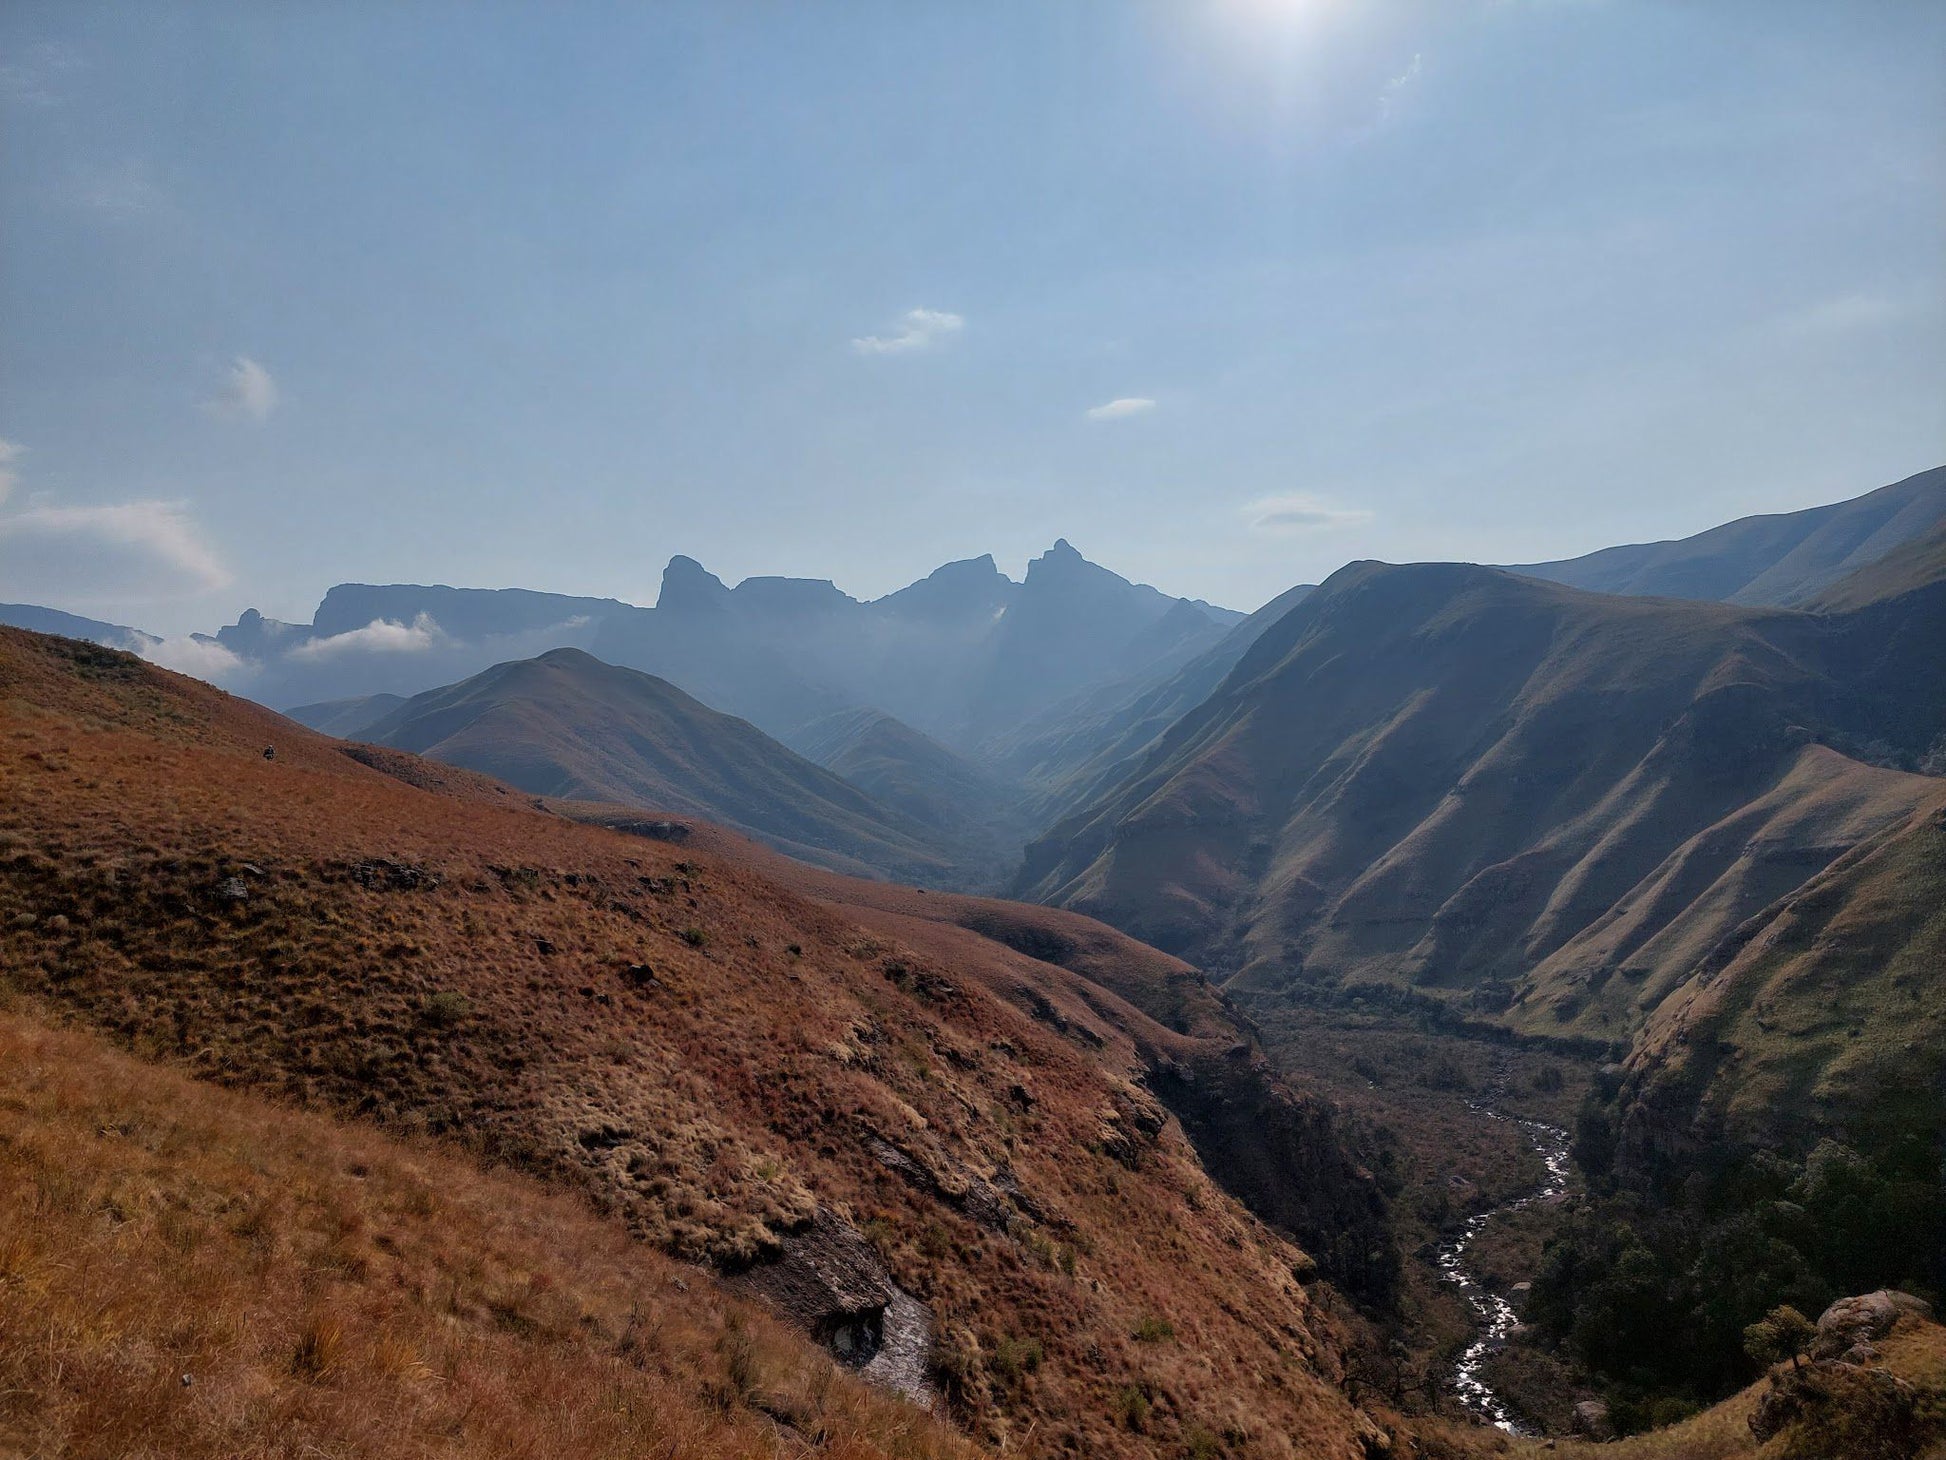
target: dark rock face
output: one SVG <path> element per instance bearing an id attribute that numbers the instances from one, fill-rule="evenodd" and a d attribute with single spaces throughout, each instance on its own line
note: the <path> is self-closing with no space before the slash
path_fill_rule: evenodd
<path id="1" fill-rule="evenodd" d="M 785 1236 L 775 1257 L 757 1264 L 730 1278 L 733 1285 L 755 1293 L 803 1329 L 828 1340 L 842 1328 L 855 1334 L 876 1331 L 897 1288 L 876 1252 L 865 1238 L 835 1213 L 821 1210 L 807 1229 Z"/>
<path id="2" fill-rule="evenodd" d="M 855 1228 L 831 1211 L 821 1210 L 808 1227 L 784 1237 L 775 1256 L 729 1276 L 730 1286 L 761 1298 L 787 1319 L 826 1345 L 840 1361 L 863 1372 L 865 1377 L 929 1408 L 935 1398 L 925 1375 L 931 1349 L 931 1319 L 925 1307 L 896 1285 L 873 1247 Z"/>
<path id="3" fill-rule="evenodd" d="M 1351 1158 L 1340 1135 L 1331 1105 L 1283 1086 L 1260 1057 L 1233 1058 L 1226 1052 L 1157 1067 L 1150 1073 L 1149 1086 L 1177 1117 L 1211 1176 L 1262 1220 L 1293 1234 L 1333 1281 L 1361 1299 L 1381 1306 L 1390 1301 L 1400 1274 L 1400 1259 L 1387 1224 L 1385 1199 L 1374 1178 Z"/>

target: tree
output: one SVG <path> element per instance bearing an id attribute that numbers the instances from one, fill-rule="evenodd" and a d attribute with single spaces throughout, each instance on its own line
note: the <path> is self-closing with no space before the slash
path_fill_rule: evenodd
<path id="1" fill-rule="evenodd" d="M 1816 1332 L 1814 1325 L 1797 1309 L 1787 1304 L 1773 1308 L 1765 1318 L 1746 1327 L 1744 1331 L 1744 1347 L 1750 1357 L 1766 1368 L 1788 1357 L 1794 1370 L 1801 1367 L 1803 1353 L 1809 1346 Z"/>

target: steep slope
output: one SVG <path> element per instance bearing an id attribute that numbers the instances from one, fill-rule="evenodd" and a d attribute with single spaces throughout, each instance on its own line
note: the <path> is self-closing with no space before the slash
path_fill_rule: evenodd
<path id="1" fill-rule="evenodd" d="M 863 790 L 875 800 L 953 842 L 986 849 L 996 862 L 1012 862 L 1026 837 L 1027 825 L 1019 809 L 1021 790 L 893 718 L 873 709 L 854 709 L 810 723 L 793 737 L 792 748 Z"/>
<path id="2" fill-rule="evenodd" d="M 851 870 L 873 869 L 912 880 L 954 879 L 966 871 L 945 840 L 739 720 L 719 714 L 661 679 L 603 663 L 578 650 L 560 649 L 531 660 L 502 664 L 461 683 L 419 695 L 363 730 L 363 738 L 492 775 L 525 791 L 570 800 L 611 802 L 723 821 L 795 854 Z"/>
<path id="3" fill-rule="evenodd" d="M 780 1425 L 838 1456 L 973 1456 L 976 1447 L 844 1370 L 753 1302 L 701 1286 L 696 1271 L 638 1242 L 579 1202 L 506 1170 L 487 1172 L 458 1152 L 214 1087 L 108 1049 L 99 1038 L 0 1014 L 0 1280 L 8 1293 L 0 1330 L 0 1449 L 21 1455 L 221 1457 L 284 1454 L 634 1457 L 653 1453 L 749 1460 L 776 1455 Z"/>
<path id="4" fill-rule="evenodd" d="M 290 718 L 307 727 L 338 738 L 358 738 L 364 731 L 404 705 L 406 698 L 391 694 L 373 694 L 294 707 L 285 712 Z"/>
<path id="5" fill-rule="evenodd" d="M 1544 1032 L 1618 1037 L 1714 937 L 1940 794 L 1945 782 L 1855 761 L 1827 747 L 1873 745 L 1894 763 L 1915 764 L 1946 717 L 1946 586 L 1937 582 L 1847 614 L 1820 615 L 1592 595 L 1460 564 L 1347 567 L 1263 636 L 1206 704 L 1173 728 L 1138 774 L 1031 848 L 1021 886 L 1035 896 L 1092 912 L 1172 950 L 1216 960 L 1256 987 L 1394 983 Z"/>
<path id="6" fill-rule="evenodd" d="M 1935 1150 L 1946 1135 L 1946 1112 L 1936 1093 L 1946 1086 L 1946 782 L 1924 807 L 1859 843 L 1823 871 L 1720 938 L 1655 1008 L 1630 1059 L 1622 1103 L 1625 1158 L 1640 1167 L 1727 1147 L 1807 1149 L 1821 1133 L 1840 1130 L 1855 1147 L 1878 1153 L 1905 1139 Z"/>
<path id="7" fill-rule="evenodd" d="M 1042 828 L 1102 793 L 1129 773 L 1164 731 L 1208 698 L 1262 633 L 1313 591 L 1316 585 L 1295 585 L 1232 627 L 1218 643 L 1195 656 L 1157 685 L 1149 675 L 1115 682 L 1064 701 L 989 745 L 989 756 L 1031 788 L 1030 815 L 1035 825 Z"/>
<path id="8" fill-rule="evenodd" d="M 953 927 L 860 908 L 791 891 L 703 829 L 680 847 L 549 816 L 481 777 L 323 738 L 246 703 L 108 651 L 6 630 L 0 644 L 0 974 L 10 991 L 194 1073 L 402 1129 L 450 1136 L 457 1148 L 569 1184 L 653 1246 L 715 1263 L 727 1279 L 910 1393 L 934 1386 L 948 1412 L 978 1438 L 1023 1454 L 1233 1452 L 1359 1458 L 1378 1431 L 1337 1389 L 1342 1341 L 1305 1255 L 1218 1189 L 1153 1091 L 1164 1051 L 1188 1072 L 1247 1043 L 1237 1031 L 1179 1034 L 1071 971 Z M 1260 1082 L 1254 1099 L 1298 1128 L 1314 1124 L 1302 1101 Z M 1101 929 L 1092 957 L 1111 961 L 1125 942 Z M 1120 976 L 1135 990 L 1148 981 L 1138 958 Z"/>
<path id="9" fill-rule="evenodd" d="M 1515 566 L 1510 571 L 1599 592 L 1714 600 L 1755 605 L 1800 605 L 1815 597 L 1820 590 L 1913 539 L 1935 530 L 1946 517 L 1946 466 L 1927 471 L 1852 500 L 1797 512 L 1743 518 L 1685 539 L 1609 548 L 1571 560 Z"/>
<path id="10" fill-rule="evenodd" d="M 1896 548 L 1882 558 L 1827 586 L 1804 606 L 1823 612 L 1846 612 L 1900 596 L 1946 577 L 1946 522 Z"/>
<path id="11" fill-rule="evenodd" d="M 112 624 L 56 610 L 28 604 L 0 604 L 0 624 L 41 633 L 60 635 L 138 653 L 159 643 L 157 636 L 125 626 Z"/>

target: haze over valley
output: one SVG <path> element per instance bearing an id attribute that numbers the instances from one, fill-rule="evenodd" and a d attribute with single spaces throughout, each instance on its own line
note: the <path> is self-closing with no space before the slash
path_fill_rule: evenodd
<path id="1" fill-rule="evenodd" d="M 88 0 L 0 14 L 0 197 L 9 209 L 0 388 L 0 1456 L 1165 1457 L 1169 1460 L 1946 1460 L 1946 301 L 1941 19 L 1920 7 L 1368 0 L 1196 0 L 1180 5 L 301 9 Z"/>

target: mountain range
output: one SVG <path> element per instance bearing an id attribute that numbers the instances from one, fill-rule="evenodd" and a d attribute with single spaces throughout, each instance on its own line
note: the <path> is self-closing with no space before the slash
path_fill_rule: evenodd
<path id="1" fill-rule="evenodd" d="M 1540 1171 L 1513 1122 L 1572 1122 L 1579 1194 L 1533 1207 L 1493 1260 L 1511 1270 L 1611 1317 L 1636 1299 L 1569 1260 L 1635 1230 L 1671 1313 L 1708 1263 L 1752 1262 L 1692 1350 L 1736 1377 L 1741 1329 L 1791 1294 L 1822 1305 L 1834 1280 L 1931 1282 L 1931 1180 L 1946 1104 L 1946 468 L 1844 503 L 1546 565 L 1355 562 L 1246 616 L 1128 582 L 1059 542 L 1016 583 L 977 557 L 868 603 L 815 579 L 721 581 L 688 557 L 670 560 L 656 607 L 512 590 L 339 585 L 306 625 L 246 615 L 205 642 L 294 719 L 145 663 L 157 636 L 22 605 L 0 611 L 40 632 L 0 631 L 0 983 L 27 1008 L 266 1100 L 296 1101 L 565 1186 L 636 1235 L 881 1383 L 931 1404 L 977 1444 L 1046 1453 L 1482 1454 L 1467 1433 L 1408 1412 L 1407 1393 L 1468 1322 L 1428 1257 Z M 1806 1211 L 1844 1214 L 1831 1171 L 1881 1196 L 1911 1257 L 1803 1233 Z M 726 1358 L 731 1376 L 677 1402 L 802 1419 Z M 1605 1373 L 1518 1349 L 1554 1407 Z M 1428 1123 L 1401 1136 L 1373 1125 L 1366 1093 L 1405 1075 L 1385 1108 Z M 527 1311 L 500 1292 L 480 1312 Z"/>

